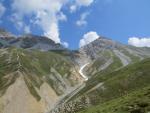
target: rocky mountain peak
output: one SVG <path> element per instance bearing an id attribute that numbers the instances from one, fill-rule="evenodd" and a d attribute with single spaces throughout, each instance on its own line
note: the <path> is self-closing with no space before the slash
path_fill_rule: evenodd
<path id="1" fill-rule="evenodd" d="M 56 43 L 52 40 L 48 38 L 49 37 L 35 35 L 31 34 L 27 34 L 20 36 L 17 37 L 15 36 L 3 29 L 0 29 L 0 48 L 4 47 L 8 47 L 13 46 L 18 48 L 31 49 L 38 49 L 43 51 L 54 50 L 62 50 L 66 49 L 61 45 L 62 44 Z"/>
<path id="2" fill-rule="evenodd" d="M 6 30 L 2 28 L 0 28 L 0 37 L 1 39 L 10 40 L 16 37 L 14 36 L 16 35 L 14 35 Z"/>
<path id="3" fill-rule="evenodd" d="M 95 40 L 89 44 L 83 47 L 85 49 L 91 47 L 96 49 L 97 48 L 101 48 L 110 49 L 117 48 L 119 46 L 123 46 L 123 44 L 121 44 L 118 42 L 117 42 L 105 37 L 99 37 L 99 38 Z"/>
<path id="4" fill-rule="evenodd" d="M 105 37 L 99 37 L 99 38 L 90 43 L 86 45 L 79 49 L 81 50 L 79 50 L 83 55 L 83 53 L 87 55 L 87 56 L 91 56 L 91 58 L 95 58 L 100 55 L 98 55 L 98 54 L 105 50 L 111 50 L 124 48 L 125 45 L 118 42 L 117 42 Z"/>

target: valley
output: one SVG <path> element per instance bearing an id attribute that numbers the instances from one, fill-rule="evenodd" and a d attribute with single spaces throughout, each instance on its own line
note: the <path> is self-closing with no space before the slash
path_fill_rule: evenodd
<path id="1" fill-rule="evenodd" d="M 100 37 L 94 41 L 76 50 L 70 50 L 64 47 L 60 44 L 57 44 L 47 37 L 31 35 L 25 35 L 18 37 L 4 31 L 0 34 L 0 107 L 0 112 L 3 113 L 148 113 L 150 110 L 150 82 L 149 84 L 150 76 L 150 48 L 146 47 L 136 47 L 125 45 L 104 37 Z"/>

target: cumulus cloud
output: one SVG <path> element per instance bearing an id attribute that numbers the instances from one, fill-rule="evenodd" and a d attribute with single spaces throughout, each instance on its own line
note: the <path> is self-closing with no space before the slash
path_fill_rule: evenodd
<path id="1" fill-rule="evenodd" d="M 91 5 L 94 1 L 95 0 L 75 0 L 74 4 L 70 6 L 70 12 L 72 12 L 72 13 L 76 11 L 78 7 L 79 8 L 83 6 L 86 7 L 87 7 Z"/>
<path id="2" fill-rule="evenodd" d="M 31 33 L 31 31 L 30 26 L 25 24 L 22 20 L 22 18 L 20 15 L 19 17 L 17 13 L 13 13 L 10 18 L 9 18 L 12 23 L 16 23 L 14 24 L 18 31 L 19 30 L 20 32 L 21 28 L 25 34 Z"/>
<path id="3" fill-rule="evenodd" d="M 96 32 L 92 31 L 89 32 L 85 34 L 84 35 L 82 39 L 80 40 L 79 47 L 82 47 L 86 45 L 99 38 L 99 36 Z"/>
<path id="4" fill-rule="evenodd" d="M 67 21 L 67 19 L 66 15 L 62 12 L 60 12 L 57 17 L 59 19 L 57 20 L 63 21 Z"/>
<path id="5" fill-rule="evenodd" d="M 150 38 L 141 38 L 135 37 L 131 37 L 130 39 L 129 37 L 128 44 L 130 45 L 138 47 L 150 47 Z"/>
<path id="6" fill-rule="evenodd" d="M 63 12 L 63 10 L 62 10 L 64 6 L 69 6 L 72 11 L 76 11 L 76 9 L 82 7 L 82 6 L 87 7 L 91 5 L 94 1 L 94 0 L 54 0 L 12 0 L 11 9 L 12 7 L 12 12 L 13 12 L 10 18 L 10 20 L 14 23 L 15 23 L 17 28 L 22 30 L 25 32 L 31 32 L 30 27 L 32 27 L 32 25 L 36 25 L 36 26 L 40 27 L 43 32 L 43 36 L 44 35 L 53 40 L 57 43 L 62 43 L 63 45 L 63 41 L 61 41 L 59 31 L 59 22 L 62 21 L 67 21 L 67 17 Z M 84 25 L 86 25 L 86 18 L 88 14 L 83 14 L 80 19 L 77 23 L 79 26 Z M 27 23 L 29 24 L 27 26 L 26 22 Z M 27 22 L 24 21 L 26 19 Z M 29 22 L 28 20 L 29 18 Z M 66 43 L 65 45 L 67 45 Z M 67 4 L 69 5 L 66 5 Z"/>
<path id="7" fill-rule="evenodd" d="M 70 47 L 69 46 L 69 44 L 67 42 L 63 42 L 62 45 L 66 48 Z"/>
<path id="8" fill-rule="evenodd" d="M 25 26 L 24 29 L 25 34 L 27 34 L 31 32 L 30 27 L 31 26 Z"/>
<path id="9" fill-rule="evenodd" d="M 80 19 L 76 21 L 76 25 L 80 27 L 80 26 L 87 25 L 87 23 L 86 19 L 89 14 L 89 12 L 85 12 L 81 14 Z"/>
<path id="10" fill-rule="evenodd" d="M 65 15 L 61 12 L 61 10 L 64 4 L 66 4 L 67 0 L 34 0 L 13 0 L 12 8 L 14 12 L 15 15 L 16 13 L 18 18 L 14 18 L 17 19 L 14 21 L 21 21 L 22 19 L 23 18 L 28 15 L 29 16 L 34 17 L 32 20 L 33 24 L 40 26 L 44 33 L 44 35 L 55 41 L 57 43 L 61 43 L 61 41 L 59 35 L 59 25 L 58 27 L 59 21 L 63 21 L 67 19 Z"/>
<path id="11" fill-rule="evenodd" d="M 95 0 L 76 0 L 76 3 L 80 6 L 87 6 L 91 5 L 94 1 Z"/>
<path id="12" fill-rule="evenodd" d="M 6 8 L 4 7 L 2 3 L 0 3 L 0 17 L 2 17 L 5 12 Z"/>
<path id="13" fill-rule="evenodd" d="M 72 13 L 76 11 L 77 7 L 77 5 L 73 4 L 75 5 L 71 5 L 70 8 L 70 12 Z"/>

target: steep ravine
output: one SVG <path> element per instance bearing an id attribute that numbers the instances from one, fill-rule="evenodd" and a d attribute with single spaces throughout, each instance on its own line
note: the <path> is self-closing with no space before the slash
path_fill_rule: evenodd
<path id="1" fill-rule="evenodd" d="M 9 38 L 13 41 L 7 41 L 5 37 L 0 39 L 1 42 L 7 42 L 0 50 L 0 113 L 76 113 L 93 105 L 93 101 L 99 103 L 97 96 L 99 96 L 102 90 L 107 90 L 106 82 L 105 79 L 109 79 L 109 75 L 105 77 L 106 73 L 107 74 L 114 71 L 119 71 L 118 69 L 122 68 L 130 64 L 137 62 L 150 56 L 150 48 L 142 48 L 130 47 L 116 42 L 106 38 L 101 37 L 82 48 L 78 49 L 80 50 L 73 51 L 63 48 L 61 45 L 57 44 L 45 37 L 39 37 L 31 35 L 32 36 L 24 36 L 19 38 L 19 40 L 15 38 Z M 145 76 L 139 76 L 143 73 L 139 72 L 138 74 L 140 79 Z M 100 78 L 104 75 L 103 79 Z M 111 78 L 116 76 L 111 76 Z M 97 94 L 97 89 L 99 91 Z M 125 84 L 121 84 L 124 86 Z"/>
<path id="2" fill-rule="evenodd" d="M 65 97 L 61 100 L 60 101 L 58 104 L 59 105 L 56 105 L 55 109 L 51 110 L 50 113 L 59 113 L 60 111 L 59 112 L 60 108 L 62 110 L 63 107 L 65 108 L 63 109 L 67 108 L 63 106 L 65 106 L 66 105 L 66 101 L 67 102 L 74 96 L 78 93 L 80 92 L 78 91 L 80 91 L 85 87 L 86 83 L 87 80 L 88 82 L 88 75 L 87 77 L 84 73 L 84 69 L 91 63 L 88 63 L 84 64 L 84 65 L 80 67 L 79 72 L 79 73 L 84 80 L 84 82 L 79 85 L 78 86 L 77 88 L 67 95 L 65 96 L 67 97 Z"/>
<path id="3" fill-rule="evenodd" d="M 55 105 L 67 95 L 69 94 L 79 87 L 84 80 L 83 79 L 80 75 L 78 71 L 75 70 L 71 61 L 67 60 L 62 56 L 56 54 L 52 52 L 30 51 L 23 50 L 23 49 L 10 48 L 8 49 L 0 49 L 0 78 L 1 82 L 0 84 L 1 88 L 0 93 L 0 113 L 46 113 L 48 112 L 55 107 Z"/>

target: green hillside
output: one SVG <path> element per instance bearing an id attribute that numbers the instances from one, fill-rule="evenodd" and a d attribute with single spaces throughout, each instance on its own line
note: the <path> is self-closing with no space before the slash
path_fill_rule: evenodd
<path id="1" fill-rule="evenodd" d="M 125 95 L 121 97 L 114 99 L 111 100 L 102 104 L 92 107 L 91 107 L 88 109 L 84 110 L 81 112 L 78 113 L 149 113 L 150 109 L 150 86 L 147 86 L 147 87 L 139 89 L 140 90 L 134 91 L 131 93 Z"/>
<path id="2" fill-rule="evenodd" d="M 71 78 L 79 73 L 75 71 L 74 62 L 68 57 L 63 54 L 58 54 L 54 51 L 44 52 L 36 50 L 29 50 L 13 48 L 8 48 L 6 49 L 0 49 L 0 90 L 1 96 L 2 96 L 10 85 L 13 84 L 18 76 L 23 75 L 25 81 L 32 95 L 38 100 L 40 100 L 40 98 L 38 94 L 35 89 L 36 88 L 40 88 L 43 82 L 47 82 L 55 91 L 58 95 L 65 93 L 64 90 L 68 88 L 65 87 L 70 87 L 75 85 L 78 83 L 78 79 L 74 80 Z M 63 80 L 68 81 L 67 84 Z M 61 87 L 61 88 L 58 87 L 62 86 Z"/>
<path id="3" fill-rule="evenodd" d="M 103 82 L 103 85 L 91 91 L 88 91 L 84 92 L 84 96 L 89 98 L 93 107 L 87 109 L 79 113 L 148 113 L 148 111 L 150 111 L 150 66 L 150 59 L 146 59 L 144 60 L 130 65 L 117 71 L 113 72 L 112 73 L 103 75 L 104 76 L 98 75 L 101 76 L 97 79 L 102 82 Z M 89 88 L 90 90 L 92 89 L 90 88 Z"/>

